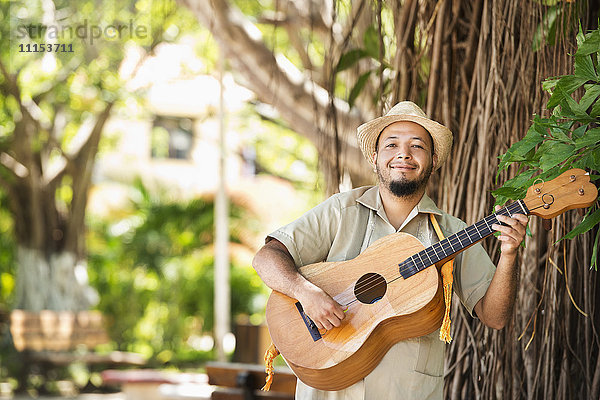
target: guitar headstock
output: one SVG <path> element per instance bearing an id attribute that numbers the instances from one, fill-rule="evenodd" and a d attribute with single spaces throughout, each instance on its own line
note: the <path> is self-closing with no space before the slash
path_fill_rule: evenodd
<path id="1" fill-rule="evenodd" d="M 590 178 L 583 169 L 571 169 L 552 180 L 545 182 L 540 179 L 533 184 L 527 191 L 524 201 L 531 214 L 539 216 L 545 219 L 550 219 L 570 209 L 589 207 L 595 202 L 598 194 L 596 186 L 590 182 Z"/>

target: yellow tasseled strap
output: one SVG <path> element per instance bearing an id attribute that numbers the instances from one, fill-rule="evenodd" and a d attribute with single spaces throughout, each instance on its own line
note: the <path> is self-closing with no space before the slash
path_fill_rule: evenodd
<path id="1" fill-rule="evenodd" d="M 453 275 L 453 270 L 454 258 L 442 265 L 441 271 L 445 304 L 445 312 L 444 317 L 440 331 L 440 340 L 450 344 L 452 338 L 450 334 L 450 314 L 452 293 Z M 444 236 L 438 224 L 434 214 L 430 213 L 430 219 L 440 241 L 444 239 Z"/>
<path id="2" fill-rule="evenodd" d="M 273 362 L 276 357 L 280 354 L 278 350 L 272 342 L 269 347 L 266 351 L 264 356 L 265 364 L 265 372 L 267 373 L 266 382 L 261 390 L 265 391 L 269 391 L 273 380 L 274 372 Z"/>

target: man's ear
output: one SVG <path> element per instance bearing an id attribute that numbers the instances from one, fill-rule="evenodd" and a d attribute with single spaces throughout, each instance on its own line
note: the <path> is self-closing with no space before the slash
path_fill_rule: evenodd
<path id="1" fill-rule="evenodd" d="M 439 160 L 438 155 L 434 153 L 432 157 L 432 169 L 435 170 L 438 164 Z"/>
<path id="2" fill-rule="evenodd" d="M 375 165 L 376 165 L 377 157 L 377 153 L 376 151 L 372 153 L 372 164 Z"/>

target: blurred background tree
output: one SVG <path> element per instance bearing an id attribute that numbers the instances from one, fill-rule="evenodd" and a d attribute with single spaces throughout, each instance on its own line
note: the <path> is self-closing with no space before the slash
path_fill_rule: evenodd
<path id="1" fill-rule="evenodd" d="M 167 1 L 134 2 L 98 8 L 94 2 L 3 2 L 1 37 L 10 46 L 4 46 L 0 55 L 1 86 L 0 119 L 4 122 L 0 134 L 0 182 L 15 225 L 16 257 L 15 307 L 36 311 L 43 309 L 62 310 L 82 310 L 97 302 L 98 294 L 88 285 L 85 237 L 85 211 L 101 134 L 114 106 L 124 98 L 123 86 L 128 76 L 118 73 L 124 54 L 123 42 L 118 38 L 112 41 L 96 40 L 92 37 L 92 22 L 99 24 L 117 22 L 124 25 L 130 23 L 144 27 L 145 33 L 135 34 L 128 32 L 133 41 L 138 40 L 150 53 L 162 38 L 162 28 L 169 18 L 178 18 L 175 5 Z M 40 20 L 47 27 L 60 27 L 76 21 L 85 21 L 85 38 L 77 37 L 77 32 L 58 36 L 67 51 L 37 52 L 22 51 L 21 46 L 57 45 L 58 39 L 51 29 L 41 29 Z M 14 40 L 17 35 L 25 37 L 20 41 Z"/>
<path id="2" fill-rule="evenodd" d="M 164 195 L 152 195 L 139 180 L 132 190 L 132 202 L 130 211 L 111 220 L 95 218 L 91 220 L 89 243 L 90 282 L 102 295 L 97 308 L 110 318 L 110 335 L 120 350 L 132 351 L 147 355 L 152 364 L 197 367 L 199 362 L 213 358 L 210 334 L 213 328 L 214 266 L 214 206 L 212 198 L 202 198 L 185 201 L 168 200 Z M 255 297 L 264 298 L 266 291 L 251 266 L 252 244 L 247 241 L 256 235 L 256 216 L 234 203 L 230 210 L 232 253 L 231 288 L 232 294 L 232 315 L 261 313 L 264 305 Z"/>

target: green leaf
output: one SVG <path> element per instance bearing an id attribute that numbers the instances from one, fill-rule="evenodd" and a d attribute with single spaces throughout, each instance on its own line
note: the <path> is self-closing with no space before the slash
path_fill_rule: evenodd
<path id="1" fill-rule="evenodd" d="M 558 242 L 564 239 L 571 239 L 580 234 L 587 232 L 600 222 L 600 207 L 593 212 L 592 212 L 590 207 L 590 209 L 580 224 L 577 226 L 563 237 Z"/>
<path id="2" fill-rule="evenodd" d="M 576 40 L 578 48 L 583 42 L 584 42 L 585 38 L 581 24 L 581 21 L 579 21 L 578 28 L 578 32 L 576 36 Z"/>
<path id="3" fill-rule="evenodd" d="M 587 87 L 585 93 L 582 97 L 579 103 L 583 109 L 587 111 L 587 110 L 592 104 L 600 95 L 600 84 L 595 84 Z"/>
<path id="4" fill-rule="evenodd" d="M 594 241 L 593 249 L 591 258 L 591 262 L 590 269 L 592 269 L 593 268 L 596 272 L 598 268 L 598 256 L 597 258 L 598 250 L 598 246 L 600 238 L 600 230 L 597 231 L 596 237 Z"/>
<path id="5" fill-rule="evenodd" d="M 592 107 L 592 109 L 590 113 L 590 116 L 594 118 L 598 118 L 600 115 L 600 101 L 597 101 Z M 600 60 L 600 57 L 599 58 Z"/>
<path id="6" fill-rule="evenodd" d="M 560 78 L 556 85 L 555 89 L 547 104 L 547 110 L 555 107 L 559 104 L 563 102 L 566 97 L 570 97 L 571 94 L 585 83 L 586 83 L 588 79 L 575 76 L 568 75 Z"/>
<path id="7" fill-rule="evenodd" d="M 522 161 L 526 160 L 525 155 L 528 153 L 540 143 L 544 140 L 545 131 L 544 128 L 534 123 L 530 128 L 524 138 L 512 145 L 502 157 L 500 163 L 502 166 L 509 162 Z"/>
<path id="8" fill-rule="evenodd" d="M 592 59 L 590 55 L 584 56 L 575 56 L 575 60 L 574 69 L 575 67 L 574 75 L 578 77 L 584 78 L 587 80 L 598 81 L 598 77 L 595 70 Z"/>
<path id="9" fill-rule="evenodd" d="M 350 93 L 348 102 L 351 108 L 353 106 L 356 99 L 364 87 L 367 82 L 370 75 L 372 71 L 368 71 L 360 76 Z"/>
<path id="10" fill-rule="evenodd" d="M 551 93 L 554 89 L 557 83 L 560 79 L 560 78 L 556 77 L 558 78 L 549 78 L 543 81 L 542 84 L 542 88 L 543 90 Z"/>
<path id="11" fill-rule="evenodd" d="M 560 142 L 556 141 L 550 141 L 547 150 L 543 151 L 540 156 L 540 168 L 545 171 L 550 169 L 562 162 L 566 160 L 575 153 L 575 146 L 573 145 Z M 538 153 L 542 150 L 538 149 Z"/>
<path id="12" fill-rule="evenodd" d="M 552 136 L 554 137 L 554 138 L 566 143 L 573 144 L 574 144 L 574 142 L 565 132 L 565 130 L 560 127 L 555 127 L 551 129 Z"/>
<path id="13" fill-rule="evenodd" d="M 594 145 L 600 142 L 600 127 L 596 127 L 588 130 L 583 136 L 575 141 L 575 149 L 578 150 L 582 148 L 587 146 Z"/>
<path id="14" fill-rule="evenodd" d="M 575 139 L 581 138 L 585 133 L 588 127 L 587 125 L 584 125 L 580 126 L 574 130 L 573 129 L 572 137 Z"/>
<path id="15" fill-rule="evenodd" d="M 375 28 L 374 25 L 370 25 L 366 31 L 363 37 L 364 46 L 367 53 L 369 55 L 376 60 L 379 60 L 379 36 L 378 32 Z"/>
<path id="16" fill-rule="evenodd" d="M 353 66 L 361 59 L 370 55 L 365 50 L 361 49 L 352 49 L 347 52 L 341 56 L 335 71 L 339 72 L 347 69 Z"/>
<path id="17" fill-rule="evenodd" d="M 566 96 L 564 100 L 561 104 L 563 107 L 563 118 L 572 118 L 584 124 L 587 124 L 595 121 L 595 119 L 588 115 L 585 109 L 570 96 Z M 570 110 L 571 114 L 567 114 Z"/>
<path id="18" fill-rule="evenodd" d="M 572 163 L 572 168 L 577 168 L 593 170 L 600 170 L 600 156 L 596 155 L 599 151 L 594 151 L 594 148 L 588 148 L 582 153 L 579 159 Z"/>
<path id="19" fill-rule="evenodd" d="M 595 30 L 585 36 L 585 41 L 579 46 L 577 52 L 574 54 L 577 56 L 583 56 L 599 52 L 600 50 L 600 30 Z"/>
<path id="20" fill-rule="evenodd" d="M 493 194 L 496 198 L 498 196 L 502 196 L 507 197 L 514 200 L 514 199 L 518 199 L 523 197 L 526 191 L 526 189 L 511 187 L 504 186 L 492 191 L 492 196 Z"/>
<path id="21" fill-rule="evenodd" d="M 533 176 L 537 171 L 533 169 L 522 172 L 513 178 L 505 182 L 504 187 L 510 187 L 522 189 L 528 189 L 531 184 L 532 179 L 533 181 Z"/>
<path id="22" fill-rule="evenodd" d="M 537 27 L 533 37 L 532 48 L 533 51 L 536 52 L 546 43 L 552 45 L 555 43 L 556 35 L 556 23 L 557 17 L 559 13 L 559 8 L 555 5 L 551 6 Z"/>

